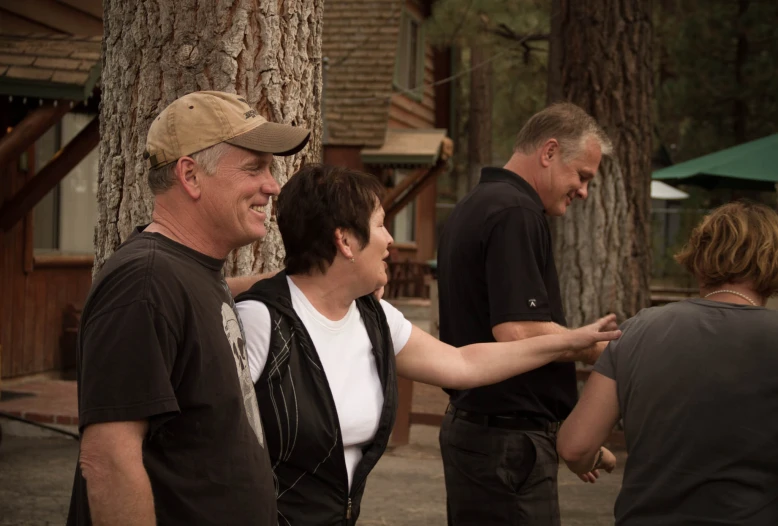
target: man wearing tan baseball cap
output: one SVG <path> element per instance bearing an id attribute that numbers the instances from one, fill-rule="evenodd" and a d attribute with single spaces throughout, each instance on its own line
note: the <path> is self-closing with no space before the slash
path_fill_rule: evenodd
<path id="1" fill-rule="evenodd" d="M 138 226 L 97 274 L 82 314 L 78 350 L 79 425 L 83 437 L 67 524 L 186 524 L 277 525 L 274 484 L 248 364 L 244 334 L 221 270 L 229 252 L 265 236 L 265 206 L 281 189 L 270 173 L 273 155 L 293 155 L 308 143 L 309 130 L 267 121 L 239 95 L 210 91 L 191 93 L 174 101 L 155 118 L 148 132 L 145 151 L 154 203 L 151 225 Z"/>
<path id="2" fill-rule="evenodd" d="M 253 151 L 285 156 L 295 154 L 307 144 L 311 132 L 302 128 L 269 122 L 249 106 L 245 98 L 234 94 L 212 91 L 203 91 L 188 94 L 171 103 L 152 123 L 147 137 L 145 157 L 149 160 L 149 165 L 153 168 L 169 164 L 184 156 L 190 155 L 220 143 L 226 143 Z"/>

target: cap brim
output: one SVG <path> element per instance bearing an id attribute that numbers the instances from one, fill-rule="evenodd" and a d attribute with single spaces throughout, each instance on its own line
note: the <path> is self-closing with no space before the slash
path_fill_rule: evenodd
<path id="1" fill-rule="evenodd" d="M 302 150 L 308 142 L 310 137 L 310 131 L 304 128 L 283 124 L 266 122 L 250 130 L 225 141 L 226 143 L 255 151 L 283 156 L 292 155 Z"/>

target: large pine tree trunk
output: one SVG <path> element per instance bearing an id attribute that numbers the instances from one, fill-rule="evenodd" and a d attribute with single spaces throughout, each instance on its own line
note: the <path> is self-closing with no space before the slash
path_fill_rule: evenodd
<path id="1" fill-rule="evenodd" d="M 572 326 L 580 325 L 608 312 L 615 312 L 622 321 L 650 303 L 650 193 L 652 114 L 652 0 L 560 0 L 562 39 L 561 57 L 562 93 L 564 98 L 583 107 L 601 123 L 613 141 L 615 152 L 613 158 L 603 160 L 598 175 L 589 186 L 589 198 L 583 203 L 576 203 L 555 226 L 555 253 L 568 323 Z"/>
<path id="2" fill-rule="evenodd" d="M 242 94 L 263 115 L 273 122 L 292 123 L 312 129 L 313 133 L 308 147 L 294 157 L 277 158 L 271 170 L 281 185 L 301 164 L 319 161 L 321 154 L 321 36 L 323 0 L 123 0 L 104 0 L 104 44 L 103 49 L 99 202 L 99 214 L 95 237 L 95 273 L 135 226 L 150 221 L 153 202 L 146 180 L 147 170 L 142 157 L 147 132 L 153 118 L 170 102 L 187 93 L 200 90 L 218 90 Z M 283 249 L 273 213 L 268 213 L 268 236 L 261 242 L 234 252 L 228 262 L 227 274 L 236 275 L 275 269 L 282 265 Z"/>

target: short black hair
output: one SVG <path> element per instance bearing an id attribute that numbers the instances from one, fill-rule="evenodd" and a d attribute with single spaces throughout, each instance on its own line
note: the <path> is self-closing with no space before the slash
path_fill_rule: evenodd
<path id="1" fill-rule="evenodd" d="M 278 198 L 277 219 L 286 254 L 285 259 L 286 272 L 290 275 L 310 273 L 315 268 L 324 273 L 334 260 L 337 252 L 334 234 L 338 228 L 350 231 L 358 240 L 363 248 L 370 240 L 370 217 L 379 205 L 384 189 L 377 177 L 363 172 L 343 167 L 313 164 L 305 166 L 295 173 L 283 187 Z"/>

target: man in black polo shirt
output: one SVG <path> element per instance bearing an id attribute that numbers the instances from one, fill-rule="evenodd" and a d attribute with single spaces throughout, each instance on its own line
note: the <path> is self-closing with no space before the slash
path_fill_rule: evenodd
<path id="1" fill-rule="evenodd" d="M 562 103 L 550 106 L 532 117 L 519 132 L 513 155 L 504 168 L 484 168 L 479 184 L 456 206 L 442 233 L 438 254 L 441 341 L 458 347 L 478 342 L 507 341 L 567 331 L 546 215 L 562 216 L 575 198 L 586 199 L 588 184 L 597 171 L 602 156 L 611 152 L 610 140 L 592 117 L 575 105 Z M 574 407 L 577 397 L 574 361 L 553 363 L 494 385 L 462 391 L 448 390 L 451 402 L 441 428 L 440 441 L 444 465 L 450 525 L 560 524 L 557 488 L 558 459 L 555 447 L 557 427 Z M 590 360 L 593 364 L 605 345 L 590 349 Z"/>

